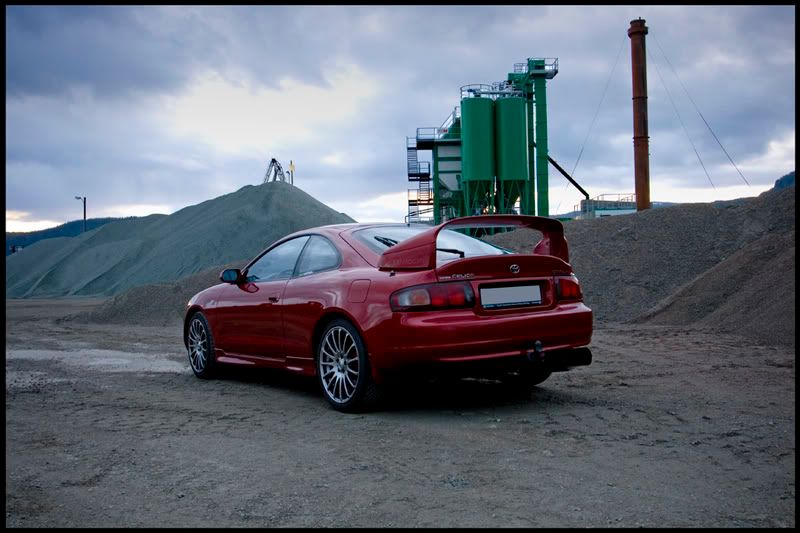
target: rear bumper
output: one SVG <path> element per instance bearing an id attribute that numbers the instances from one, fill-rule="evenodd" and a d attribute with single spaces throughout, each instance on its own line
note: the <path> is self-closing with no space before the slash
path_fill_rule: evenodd
<path id="1" fill-rule="evenodd" d="M 480 363 L 488 366 L 526 359 L 544 362 L 555 370 L 591 364 L 591 353 L 586 346 L 591 342 L 592 328 L 592 311 L 582 303 L 560 304 L 548 310 L 527 311 L 480 315 L 471 310 L 439 312 L 397 313 L 365 334 L 372 362 L 378 369 L 392 369 L 429 363 L 455 364 Z"/>

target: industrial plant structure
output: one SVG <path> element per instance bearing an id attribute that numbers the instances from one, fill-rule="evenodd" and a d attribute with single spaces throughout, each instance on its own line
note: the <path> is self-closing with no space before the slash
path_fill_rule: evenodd
<path id="1" fill-rule="evenodd" d="M 490 85 L 479 84 L 462 86 L 460 103 L 441 126 L 417 128 L 416 136 L 407 138 L 408 179 L 415 187 L 409 189 L 408 220 L 438 223 L 451 218 L 479 214 L 523 214 L 549 216 L 548 181 L 548 154 L 547 131 L 546 82 L 558 73 L 558 60 L 554 58 L 530 58 L 524 63 L 517 63 L 507 79 Z M 431 150 L 432 161 L 419 161 L 418 150 Z"/>
<path id="2" fill-rule="evenodd" d="M 516 214 L 549 216 L 548 163 L 552 165 L 586 197 L 572 214 L 579 218 L 625 214 L 650 208 L 649 163 L 645 39 L 648 29 L 643 18 L 630 21 L 633 108 L 635 193 L 610 199 L 607 194 L 592 198 L 548 153 L 546 81 L 558 74 L 558 58 L 528 58 L 526 62 L 516 64 L 505 80 L 486 85 L 478 84 L 461 87 L 460 103 L 440 126 L 417 128 L 416 136 L 406 138 L 408 179 L 412 186 L 408 191 L 408 221 L 440 223 L 455 217 L 485 214 Z M 419 161 L 419 150 L 430 150 L 431 161 Z"/>

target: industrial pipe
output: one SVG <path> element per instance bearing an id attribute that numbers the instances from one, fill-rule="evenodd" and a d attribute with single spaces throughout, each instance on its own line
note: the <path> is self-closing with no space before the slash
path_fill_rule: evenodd
<path id="1" fill-rule="evenodd" d="M 637 211 L 651 208 L 649 184 L 649 145 L 647 107 L 647 81 L 645 35 L 649 32 L 645 24 L 645 20 L 640 18 L 631 21 L 628 35 L 631 41 L 632 89 L 633 110 L 635 186 Z"/>

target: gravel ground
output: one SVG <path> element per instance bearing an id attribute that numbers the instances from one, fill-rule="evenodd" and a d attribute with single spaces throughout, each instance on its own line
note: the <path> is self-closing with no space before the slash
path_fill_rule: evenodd
<path id="1" fill-rule="evenodd" d="M 790 347 L 753 345 L 742 351 L 743 338 L 698 328 L 604 323 L 597 328 L 592 345 L 595 358 L 591 366 L 555 375 L 529 395 L 516 394 L 491 381 L 398 384 L 381 412 L 359 415 L 338 414 L 327 406 L 313 381 L 275 372 L 231 371 L 218 380 L 200 381 L 188 369 L 178 328 L 59 321 L 60 317 L 97 308 L 101 300 L 6 300 L 6 527 L 282 527 L 287 526 L 424 527 L 795 527 L 795 355 Z"/>

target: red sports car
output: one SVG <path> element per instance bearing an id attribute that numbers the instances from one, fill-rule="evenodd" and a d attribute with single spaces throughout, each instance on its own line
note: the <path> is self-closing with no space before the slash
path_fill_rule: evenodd
<path id="1" fill-rule="evenodd" d="M 325 399 L 338 411 L 357 411 L 373 405 L 387 375 L 396 370 L 424 367 L 462 374 L 487 374 L 531 386 L 543 382 L 551 373 L 591 363 L 592 311 L 583 303 L 581 288 L 571 268 L 562 223 L 553 219 L 515 214 L 456 218 L 434 227 L 422 224 L 343 224 L 308 229 L 283 237 L 250 262 L 244 270 L 228 269 L 220 273 L 222 282 L 195 295 L 188 303 L 184 323 L 184 339 L 193 373 L 200 378 L 212 377 L 220 364 L 276 367 L 317 378 Z M 499 227 L 531 227 L 543 235 L 530 253 L 516 254 L 473 236 Z"/>

